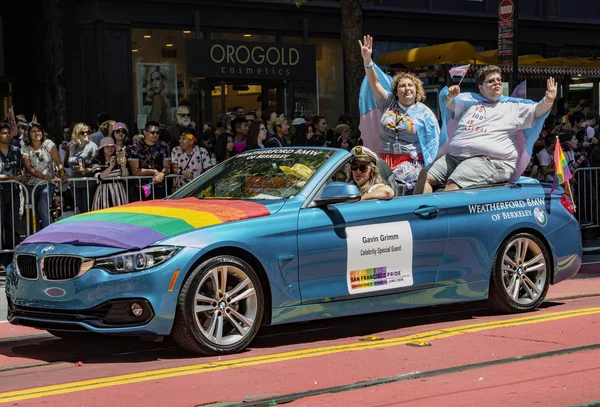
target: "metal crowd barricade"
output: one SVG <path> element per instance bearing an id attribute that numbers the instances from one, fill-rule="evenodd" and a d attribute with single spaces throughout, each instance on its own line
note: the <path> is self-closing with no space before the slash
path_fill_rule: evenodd
<path id="1" fill-rule="evenodd" d="M 30 220 L 29 215 L 30 201 L 30 197 L 26 187 L 23 183 L 13 180 L 0 180 L 0 252 L 1 253 L 13 253 L 15 248 L 20 243 L 22 239 L 30 235 Z M 9 213 L 11 219 L 5 219 Z M 1 237 L 4 234 L 4 241 Z"/>
<path id="2" fill-rule="evenodd" d="M 96 189 L 100 185 L 95 177 L 71 177 L 64 183 L 58 178 L 45 182 L 41 182 L 34 186 L 31 192 L 32 212 L 34 221 L 32 223 L 34 234 L 38 229 L 38 215 L 43 214 L 37 210 L 45 211 L 46 219 L 51 219 L 50 224 L 60 213 L 59 219 L 66 216 L 87 212 L 91 210 Z M 182 175 L 169 175 L 159 184 L 152 183 L 153 176 L 139 176 L 117 177 L 104 180 L 102 182 L 122 182 L 125 188 L 127 201 L 131 202 L 163 198 L 171 194 L 171 188 L 174 184 L 175 179 L 180 178 Z M 50 192 L 46 207 L 40 209 L 36 199 L 38 191 L 48 185 Z M 65 202 L 71 202 L 65 199 L 69 193 L 73 199 L 71 211 L 65 211 Z M 61 208 L 52 208 L 53 201 L 60 204 Z M 55 200 L 56 196 L 61 199 Z"/>
<path id="3" fill-rule="evenodd" d="M 573 178 L 573 193 L 576 206 L 576 216 L 582 228 L 600 227 L 600 209 L 598 206 L 598 201 L 600 189 L 600 167 L 589 167 L 587 168 L 579 168 L 574 171 Z"/>

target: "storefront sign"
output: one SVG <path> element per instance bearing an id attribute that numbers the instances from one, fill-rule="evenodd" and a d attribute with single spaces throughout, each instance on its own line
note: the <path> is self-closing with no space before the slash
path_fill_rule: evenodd
<path id="1" fill-rule="evenodd" d="M 512 61 L 513 57 L 514 32 L 515 16 L 514 12 L 515 8 L 512 0 L 502 0 L 499 5 L 498 10 L 498 62 L 508 62 Z"/>
<path id="2" fill-rule="evenodd" d="M 227 79 L 231 78 L 248 79 L 261 79 L 314 80 L 316 76 L 316 55 L 314 45 L 223 41 L 201 40 L 187 40 L 187 76 Z"/>

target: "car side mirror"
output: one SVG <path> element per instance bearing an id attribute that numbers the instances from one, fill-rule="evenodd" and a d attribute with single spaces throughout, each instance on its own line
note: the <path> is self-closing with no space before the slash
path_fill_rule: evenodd
<path id="1" fill-rule="evenodd" d="M 345 202 L 354 202 L 359 201 L 361 197 L 360 192 L 357 186 L 353 184 L 342 182 L 333 182 L 325 186 L 320 198 L 313 200 L 317 206 L 323 206 Z"/>

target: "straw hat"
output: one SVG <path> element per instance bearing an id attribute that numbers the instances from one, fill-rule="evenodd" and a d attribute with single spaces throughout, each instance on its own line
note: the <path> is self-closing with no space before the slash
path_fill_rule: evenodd
<path id="1" fill-rule="evenodd" d="M 310 179 L 315 172 L 304 164 L 295 163 L 292 167 L 286 166 L 280 166 L 280 169 L 288 176 L 304 180 Z"/>

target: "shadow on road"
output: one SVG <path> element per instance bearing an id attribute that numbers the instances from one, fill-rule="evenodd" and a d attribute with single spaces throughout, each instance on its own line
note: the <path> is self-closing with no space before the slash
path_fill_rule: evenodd
<path id="1" fill-rule="evenodd" d="M 487 309 L 485 301 L 472 303 L 430 307 L 410 310 L 396 311 L 326 320 L 267 327 L 263 327 L 249 349 L 266 349 L 283 347 L 293 345 L 373 335 L 389 338 L 403 335 L 402 331 L 389 333 L 391 331 L 419 326 L 426 330 L 428 325 L 449 322 L 472 323 L 480 318 L 498 315 Z M 138 338 L 109 336 L 90 335 L 81 340 L 66 340 L 53 337 L 33 338 L 22 337 L 0 342 L 0 354 L 10 358 L 24 358 L 32 360 L 52 363 L 81 361 L 86 364 L 97 363 L 135 363 L 159 360 L 198 358 L 178 348 L 176 344 L 170 337 L 160 343 L 143 341 Z M 558 302 L 544 302 L 540 308 L 545 309 L 563 305 Z"/>

